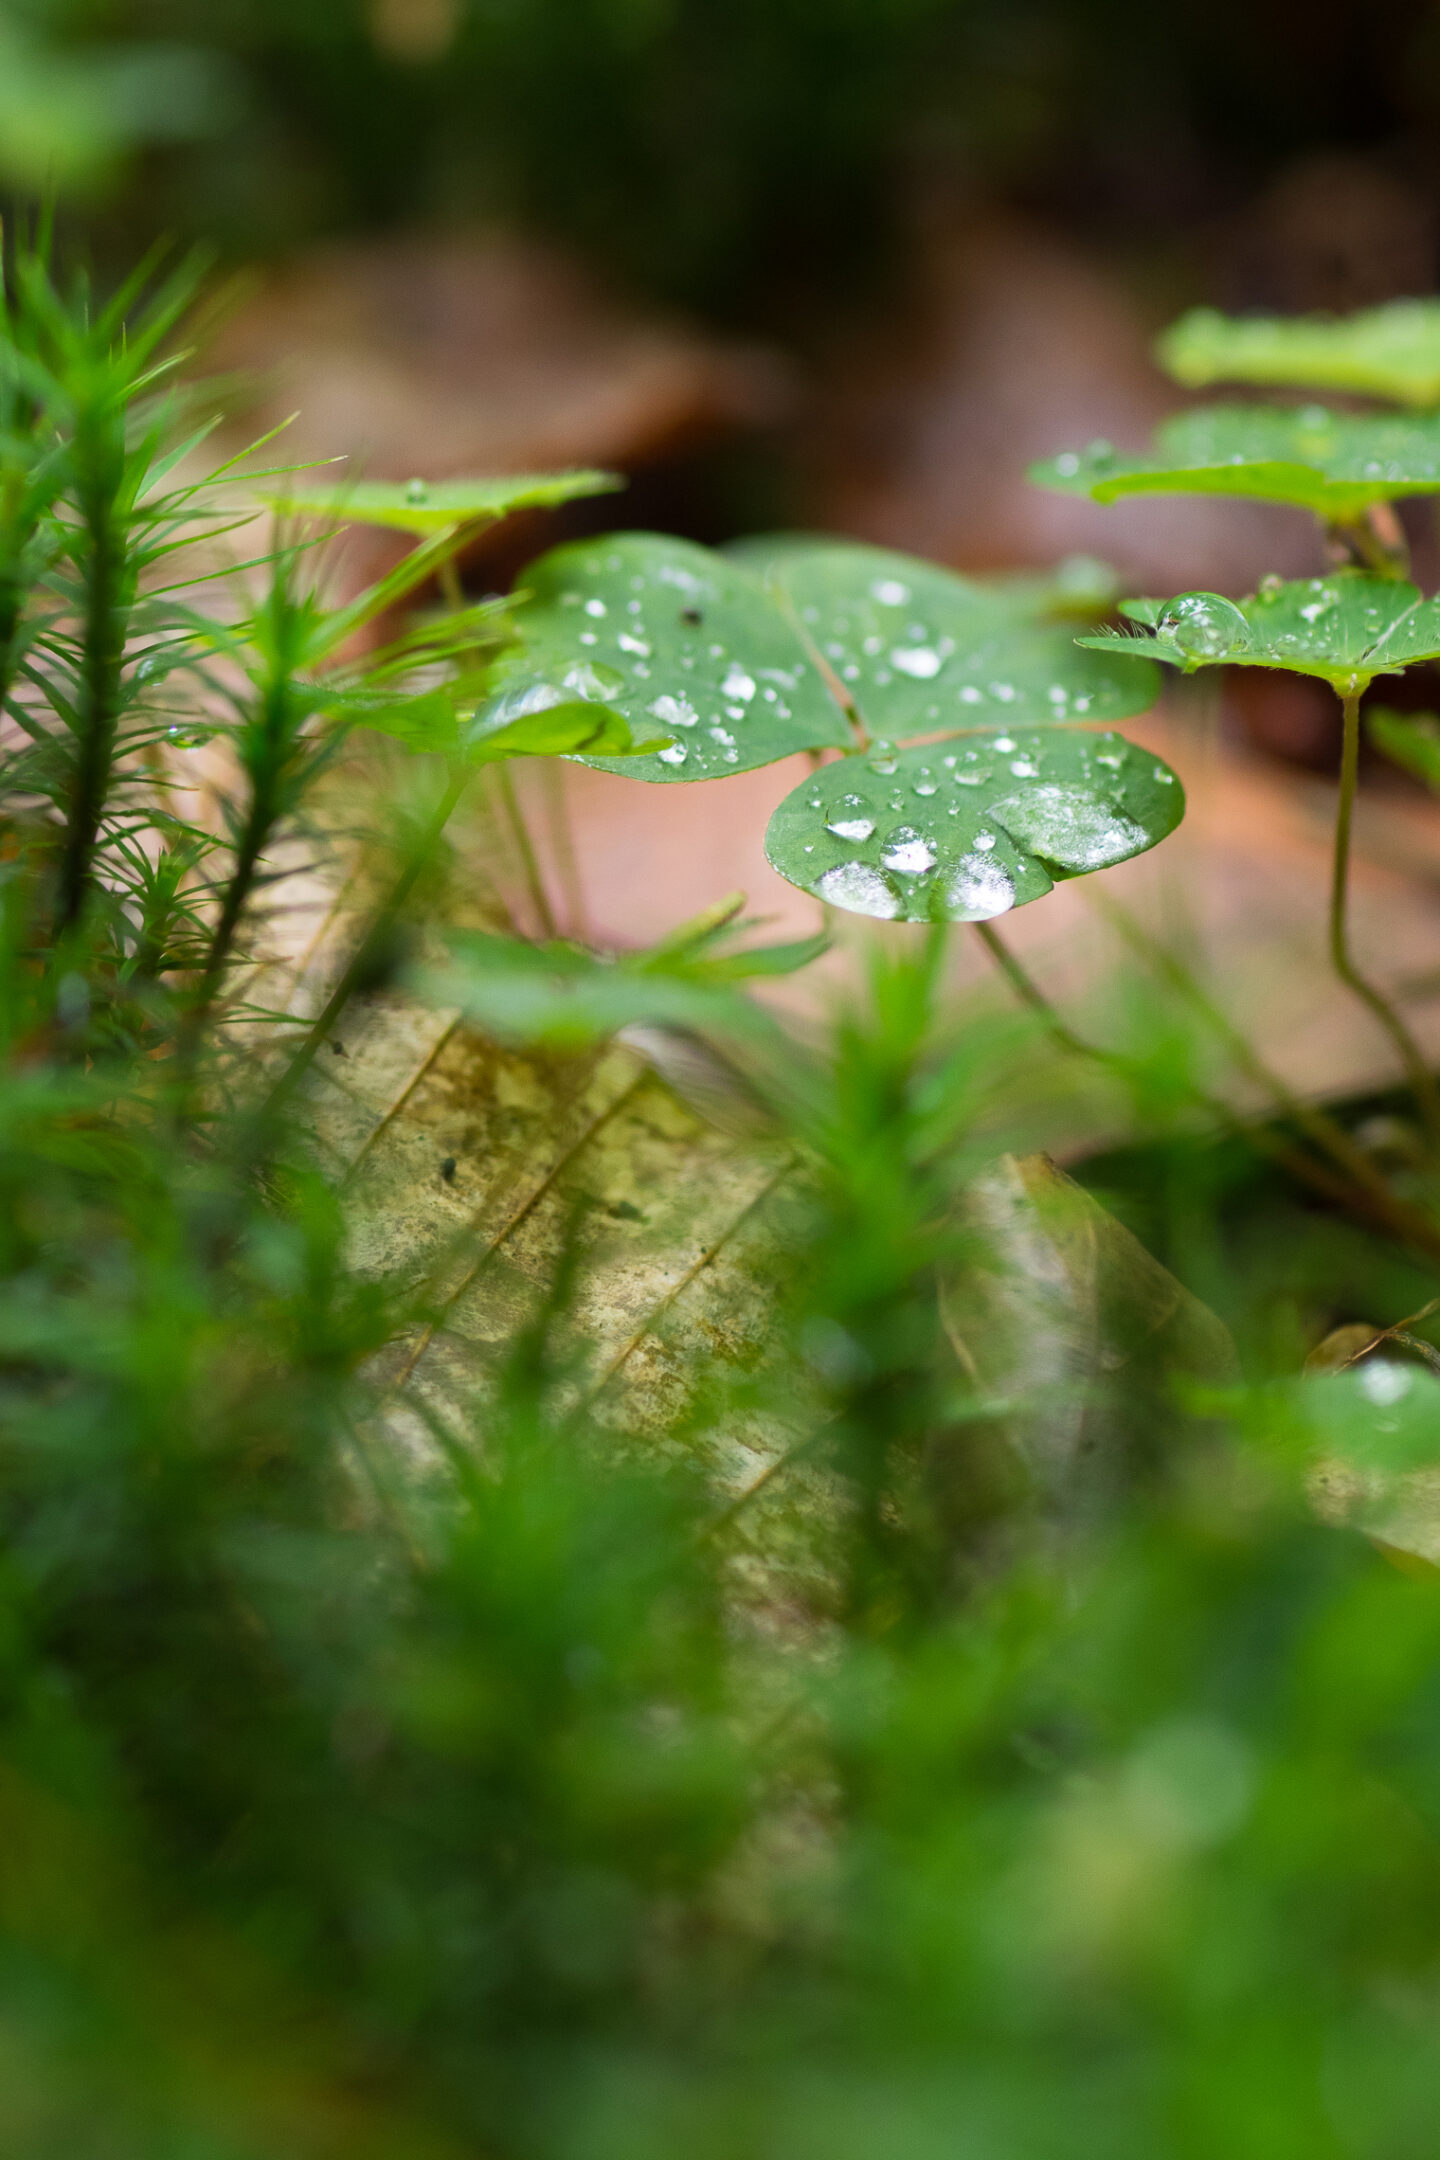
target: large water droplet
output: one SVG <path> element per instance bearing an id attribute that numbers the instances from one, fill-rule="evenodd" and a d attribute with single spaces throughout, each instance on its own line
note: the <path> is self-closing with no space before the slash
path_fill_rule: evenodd
<path id="1" fill-rule="evenodd" d="M 679 766 L 686 762 L 688 755 L 688 747 L 680 742 L 667 746 L 658 753 L 660 761 L 672 766 Z"/>
<path id="2" fill-rule="evenodd" d="M 1253 641 L 1251 630 L 1239 608 L 1222 596 L 1202 591 L 1179 595 L 1160 610 L 1155 627 L 1157 635 L 1175 644 L 1181 651 L 1199 658 L 1216 658 L 1249 649 Z"/>
<path id="3" fill-rule="evenodd" d="M 850 842 L 860 843 L 870 838 L 875 829 L 873 818 L 865 814 L 866 806 L 859 796 L 851 794 L 842 798 L 837 807 L 838 814 L 827 822 L 826 830 L 835 836 Z"/>
<path id="4" fill-rule="evenodd" d="M 929 768 L 920 767 L 913 784 L 915 794 L 922 798 L 933 797 L 938 791 L 938 784 Z"/>
<path id="5" fill-rule="evenodd" d="M 550 683 L 533 682 L 513 684 L 501 692 L 483 713 L 484 724 L 498 726 L 518 718 L 543 711 L 565 702 L 564 692 Z"/>
<path id="6" fill-rule="evenodd" d="M 756 686 L 755 679 L 737 663 L 732 663 L 721 686 L 721 695 L 726 699 L 747 703 L 755 696 Z"/>
<path id="7" fill-rule="evenodd" d="M 972 852 L 960 857 L 946 885 L 946 909 L 952 919 L 963 921 L 984 921 L 1007 912 L 1014 904 L 1015 895 L 1013 882 L 1004 867 L 985 854 Z"/>
<path id="8" fill-rule="evenodd" d="M 895 648 L 890 655 L 891 664 L 902 673 L 916 680 L 928 680 L 937 675 L 942 665 L 941 657 L 937 652 L 925 646 Z"/>
<path id="9" fill-rule="evenodd" d="M 871 770 L 882 776 L 889 776 L 898 769 L 898 757 L 894 744 L 880 739 L 872 744 L 867 761 Z"/>
<path id="10" fill-rule="evenodd" d="M 817 894 L 828 904 L 882 920 L 896 919 L 902 911 L 901 901 L 887 880 L 877 871 L 860 862 L 849 862 L 827 870 L 816 883 Z"/>
<path id="11" fill-rule="evenodd" d="M 1142 827 L 1086 788 L 1063 784 L 1046 784 L 993 805 L 991 812 L 1017 842 L 1045 860 L 1076 871 L 1096 869 L 1125 859 L 1145 848 L 1148 838 Z"/>
<path id="12" fill-rule="evenodd" d="M 881 861 L 887 869 L 911 875 L 923 874 L 933 868 L 936 858 L 932 845 L 912 828 L 903 825 L 894 829 L 882 850 Z"/>
<path id="13" fill-rule="evenodd" d="M 605 666 L 586 662 L 577 664 L 568 670 L 563 679 L 565 688 L 583 699 L 603 701 L 624 689 L 624 678 L 616 671 Z"/>

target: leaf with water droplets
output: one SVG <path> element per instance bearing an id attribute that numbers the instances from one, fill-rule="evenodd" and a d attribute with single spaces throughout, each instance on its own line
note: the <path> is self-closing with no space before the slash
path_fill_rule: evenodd
<path id="1" fill-rule="evenodd" d="M 614 491 L 625 483 L 617 476 L 593 469 L 553 474 L 531 474 L 431 482 L 421 479 L 398 483 L 380 481 L 295 485 L 268 499 L 271 507 L 282 515 L 385 527 L 423 536 L 489 523 L 523 509 L 555 507 L 568 501 Z"/>
<path id="2" fill-rule="evenodd" d="M 1226 404 L 1200 408 L 1174 416 L 1159 428 L 1150 454 L 1117 453 L 1109 443 L 1092 443 L 1086 451 L 1066 453 L 1031 467 L 1030 477 L 1042 486 L 1108 503 L 1138 493 L 1198 493 L 1245 497 L 1297 506 L 1331 521 L 1352 521 L 1377 502 L 1440 491 L 1440 416 L 1336 413 L 1319 404 L 1290 408 Z"/>
<path id="3" fill-rule="evenodd" d="M 874 734 L 899 739 L 957 727 L 998 729 L 1064 721 L 1110 721 L 1144 712 L 1154 701 L 1160 685 L 1152 671 L 1113 658 L 1102 663 L 1077 651 L 1061 595 L 1060 575 L 981 584 L 910 556 L 849 543 L 816 541 L 781 535 L 744 542 L 730 553 L 757 567 L 783 599 L 809 645 Z M 1087 564 L 1085 613 L 1095 598 L 1094 564 Z"/>
<path id="4" fill-rule="evenodd" d="M 1189 671 L 1218 663 L 1275 668 L 1318 676 L 1344 695 L 1359 693 L 1376 675 L 1401 673 L 1409 664 L 1440 657 L 1440 600 L 1424 600 L 1413 584 L 1342 570 L 1327 578 L 1289 581 L 1266 579 L 1256 594 L 1237 603 L 1209 593 L 1183 594 L 1171 600 L 1140 599 L 1123 601 L 1121 612 L 1142 627 L 1140 636 L 1101 632 L 1082 641 L 1092 649 L 1113 650 L 1117 644 Z"/>
<path id="5" fill-rule="evenodd" d="M 751 572 L 693 543 L 660 535 L 629 532 L 556 548 L 527 568 L 514 620 L 521 648 L 507 664 L 516 685 L 535 695 L 538 684 L 598 701 L 623 716 L 637 735 L 670 737 L 668 749 L 625 763 L 629 776 L 662 782 L 713 779 L 767 765 L 801 750 L 850 744 L 852 731 L 782 609 Z M 606 757 L 586 757 L 585 762 L 608 766 Z"/>
<path id="6" fill-rule="evenodd" d="M 986 920 L 1046 894 L 1057 881 L 1120 862 L 1157 844 L 1181 821 L 1184 792 L 1170 769 L 1118 735 L 1052 727 L 1001 736 L 980 734 L 829 764 L 780 803 L 766 834 L 766 856 L 780 875 L 837 908 L 886 920 Z"/>
<path id="7" fill-rule="evenodd" d="M 1231 317 L 1210 309 L 1196 309 L 1183 316 L 1159 341 L 1156 354 L 1169 372 L 1190 389 L 1227 381 L 1359 393 L 1419 407 L 1440 406 L 1440 299 L 1404 299 L 1342 317 Z"/>

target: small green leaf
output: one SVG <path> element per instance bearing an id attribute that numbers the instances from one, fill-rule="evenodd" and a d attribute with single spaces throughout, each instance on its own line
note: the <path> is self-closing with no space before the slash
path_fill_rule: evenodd
<path id="1" fill-rule="evenodd" d="M 1054 618 L 1063 605 L 1060 579 L 1025 578 L 985 585 L 900 553 L 846 543 L 808 541 L 784 536 L 743 542 L 743 559 L 758 566 L 793 614 L 801 633 L 834 674 L 874 735 L 897 739 L 959 726 L 1004 728 L 1069 720 L 1114 720 L 1143 712 L 1154 702 L 1160 684 L 1151 670 L 1114 660 L 1099 665 L 1077 651 L 1072 630 Z"/>
<path id="2" fill-rule="evenodd" d="M 1277 668 L 1320 677 L 1343 695 L 1359 693 L 1375 675 L 1400 673 L 1410 664 L 1440 656 L 1440 600 L 1423 600 L 1413 585 L 1356 571 L 1341 571 L 1323 579 L 1263 581 L 1258 593 L 1238 603 L 1212 593 L 1186 593 L 1169 600 L 1144 599 L 1122 602 L 1122 613 L 1143 626 L 1145 634 L 1101 633 L 1081 641 L 1093 649 L 1112 650 L 1118 644 L 1190 672 L 1204 665 L 1226 664 Z"/>
<path id="3" fill-rule="evenodd" d="M 500 705 L 482 710 L 462 731 L 461 751 L 473 763 L 489 763 L 516 756 L 573 756 L 586 752 L 621 761 L 648 756 L 666 743 L 652 728 L 637 740 L 626 717 L 609 707 L 574 697 L 551 702 L 520 711 Z"/>
<path id="4" fill-rule="evenodd" d="M 368 482 L 297 486 L 269 499 L 279 514 L 385 527 L 423 536 L 490 522 L 522 509 L 553 507 L 569 501 L 616 490 L 625 484 L 619 477 L 596 470 L 579 470 L 561 474 L 522 475 L 429 482 L 417 479 L 406 483 Z"/>
<path id="5" fill-rule="evenodd" d="M 1153 756 L 1114 734 L 1055 727 L 1008 735 L 986 734 L 844 759 L 826 766 L 792 792 L 773 814 L 766 838 L 767 858 L 781 876 L 836 907 L 885 920 L 988 920 L 1049 892 L 1055 882 L 1123 861 L 1157 844 L 1181 822 L 1185 796 L 1176 776 Z"/>
<path id="6" fill-rule="evenodd" d="M 759 1039 L 774 1031 L 770 1016 L 733 986 L 747 977 L 793 970 L 824 952 L 823 936 L 795 945 L 753 949 L 707 961 L 662 947 L 612 958 L 561 941 L 541 945 L 478 933 L 457 933 L 451 938 L 449 962 L 422 974 L 421 989 L 439 1003 L 459 1006 L 472 1024 L 502 1040 L 573 1048 L 604 1039 L 623 1027 L 646 1024 Z"/>
<path id="7" fill-rule="evenodd" d="M 1243 382 L 1361 393 L 1420 407 L 1440 405 L 1440 299 L 1398 300 L 1344 317 L 1234 318 L 1210 309 L 1195 309 L 1183 317 L 1158 341 L 1157 356 L 1169 372 L 1187 387 L 1198 388 L 1221 382 Z"/>
<path id="8" fill-rule="evenodd" d="M 1440 491 L 1440 416 L 1340 414 L 1318 405 L 1290 408 L 1220 404 L 1180 414 L 1161 425 L 1150 455 L 1129 456 L 1099 442 L 1033 466 L 1029 476 L 1040 485 L 1107 503 L 1141 493 L 1197 493 L 1244 497 L 1294 505 L 1338 523 L 1359 518 L 1371 503 Z"/>
<path id="9" fill-rule="evenodd" d="M 541 687 L 594 701 L 624 715 L 638 733 L 672 737 L 669 748 L 625 767 L 635 777 L 661 782 L 718 778 L 773 763 L 803 749 L 849 745 L 852 732 L 779 605 L 750 571 L 690 542 L 652 534 L 628 533 L 556 548 L 528 568 L 514 620 L 521 648 L 509 666 L 513 683 L 501 696 L 533 696 Z M 585 757 L 604 768 L 605 757 Z"/>
<path id="10" fill-rule="evenodd" d="M 1394 763 L 1423 782 L 1433 791 L 1440 795 L 1440 717 L 1430 712 L 1403 714 L 1382 706 L 1373 706 L 1366 709 L 1365 718 L 1368 735 L 1376 747 Z"/>

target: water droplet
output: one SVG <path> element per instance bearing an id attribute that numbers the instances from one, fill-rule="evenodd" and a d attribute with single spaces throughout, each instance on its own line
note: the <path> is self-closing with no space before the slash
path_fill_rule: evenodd
<path id="1" fill-rule="evenodd" d="M 1120 812 L 1117 807 L 1086 789 L 1068 784 L 1048 784 L 993 805 L 992 813 L 1016 841 L 1044 859 L 1073 870 L 1091 870 L 1126 859 L 1146 847 L 1147 837 L 1142 827 Z"/>
<path id="2" fill-rule="evenodd" d="M 1005 703 L 1013 701 L 1018 695 L 1014 685 L 1007 682 L 993 682 L 988 686 L 991 696 L 998 701 Z"/>
<path id="3" fill-rule="evenodd" d="M 589 648 L 595 646 L 598 641 L 595 632 L 586 631 L 581 633 L 578 641 Z"/>
<path id="4" fill-rule="evenodd" d="M 864 639 L 862 649 L 865 655 L 872 658 L 878 655 L 883 649 L 883 641 L 879 636 L 871 635 Z"/>
<path id="5" fill-rule="evenodd" d="M 959 859 L 947 882 L 946 907 L 951 919 L 963 921 L 984 921 L 1007 912 L 1014 904 L 1015 894 L 1012 879 L 1003 866 L 983 853 L 970 852 Z"/>
<path id="6" fill-rule="evenodd" d="M 904 607 L 910 598 L 909 588 L 898 580 L 888 579 L 881 579 L 872 583 L 870 590 L 872 598 L 880 604 L 889 607 Z"/>
<path id="7" fill-rule="evenodd" d="M 418 506 L 427 502 L 429 493 L 428 486 L 424 479 L 412 478 L 407 484 L 405 494 L 407 504 Z"/>
<path id="8" fill-rule="evenodd" d="M 623 631 L 619 634 L 617 642 L 620 649 L 647 659 L 651 655 L 652 647 L 642 639 Z"/>
<path id="9" fill-rule="evenodd" d="M 1229 653 L 1248 650 L 1253 641 L 1251 630 L 1239 608 L 1220 595 L 1201 591 L 1177 596 L 1162 608 L 1155 623 L 1156 635 L 1173 643 L 1183 652 L 1198 658 L 1219 658 Z"/>
<path id="10" fill-rule="evenodd" d="M 686 762 L 688 755 L 688 747 L 682 743 L 676 743 L 668 746 L 658 753 L 660 761 L 672 766 L 679 766 Z"/>
<path id="11" fill-rule="evenodd" d="M 1302 619 L 1309 623 L 1313 624 L 1334 610 L 1338 603 L 1336 595 L 1332 592 L 1322 592 L 1313 600 L 1301 606 L 1299 613 Z"/>
<path id="12" fill-rule="evenodd" d="M 577 664 L 567 671 L 563 679 L 564 687 L 583 699 L 603 701 L 624 688 L 624 679 L 618 672 L 607 667 L 586 662 Z"/>
<path id="13" fill-rule="evenodd" d="M 894 744 L 883 740 L 878 740 L 872 744 L 867 762 L 871 770 L 883 776 L 892 774 L 898 769 L 898 756 Z"/>
<path id="14" fill-rule="evenodd" d="M 592 618 L 603 618 L 607 613 L 607 608 L 605 603 L 599 599 L 593 597 L 585 602 L 585 613 Z"/>
<path id="15" fill-rule="evenodd" d="M 1413 1388 L 1412 1370 L 1397 1361 L 1379 1359 L 1365 1362 L 1358 1368 L 1357 1379 L 1360 1390 L 1372 1403 L 1387 1408 L 1400 1400 Z"/>
<path id="16" fill-rule="evenodd" d="M 882 920 L 896 919 L 902 911 L 901 901 L 889 883 L 879 872 L 860 862 L 848 862 L 827 870 L 816 883 L 817 894 L 828 904 Z"/>
<path id="17" fill-rule="evenodd" d="M 959 701 L 966 704 L 977 704 L 983 701 L 983 693 L 976 687 L 972 685 L 965 685 L 959 692 Z"/>
<path id="18" fill-rule="evenodd" d="M 891 833 L 882 851 L 881 860 L 886 869 L 912 875 L 924 874 L 933 868 L 936 858 L 934 848 L 922 836 L 907 826 L 899 826 Z"/>
<path id="19" fill-rule="evenodd" d="M 1095 763 L 1118 771 L 1125 763 L 1125 749 L 1095 751 Z"/>
<path id="20" fill-rule="evenodd" d="M 871 837 L 875 829 L 873 820 L 863 816 L 832 819 L 827 822 L 826 830 L 836 837 L 858 845 Z"/>
<path id="21" fill-rule="evenodd" d="M 1034 777 L 1038 771 L 1038 766 L 1031 760 L 1027 758 L 1016 758 L 1010 764 L 1010 772 L 1017 777 Z"/>
<path id="22" fill-rule="evenodd" d="M 1056 473 L 1064 477 L 1072 477 L 1079 473 L 1080 465 L 1080 458 L 1075 453 L 1063 453 L 1054 460 Z"/>
<path id="23" fill-rule="evenodd" d="M 721 686 L 721 695 L 728 700 L 747 703 L 754 697 L 757 687 L 754 678 L 736 663 L 732 663 Z"/>
<path id="24" fill-rule="evenodd" d="M 1175 784 L 1175 774 L 1163 765 L 1157 763 L 1152 769 L 1152 778 L 1160 784 L 1169 786 Z"/>
<path id="25" fill-rule="evenodd" d="M 552 684 L 540 682 L 530 682 L 510 686 L 499 694 L 484 711 L 483 717 L 486 727 L 497 726 L 512 720 L 549 709 L 564 702 L 564 692 Z"/>
<path id="26" fill-rule="evenodd" d="M 938 674 L 942 665 L 941 657 L 937 652 L 926 646 L 895 648 L 890 655 L 891 664 L 898 670 L 915 680 L 928 680 Z"/>
<path id="27" fill-rule="evenodd" d="M 663 695 L 652 701 L 648 708 L 649 714 L 666 725 L 688 729 L 695 727 L 699 721 L 699 715 L 684 693 L 677 695 Z"/>
<path id="28" fill-rule="evenodd" d="M 1010 753 L 1015 751 L 1017 745 L 1013 739 L 1005 735 L 997 735 L 994 739 L 993 746 L 996 751 L 1002 753 Z"/>
<path id="29" fill-rule="evenodd" d="M 712 740 L 726 748 L 733 747 L 735 739 L 724 727 L 717 723 L 712 725 L 706 730 Z"/>
<path id="30" fill-rule="evenodd" d="M 193 725 L 171 725 L 166 732 L 167 740 L 177 748 L 186 749 L 201 747 L 212 739 L 216 731 L 212 728 Z"/>
<path id="31" fill-rule="evenodd" d="M 1258 588 L 1258 597 L 1271 602 L 1283 594 L 1286 581 L 1279 574 L 1269 573 L 1261 579 Z"/>
<path id="32" fill-rule="evenodd" d="M 933 797 L 938 791 L 938 784 L 929 768 L 921 767 L 918 772 L 913 785 L 915 795 L 924 798 Z"/>
<path id="33" fill-rule="evenodd" d="M 976 849 L 983 852 L 991 852 L 996 845 L 996 835 L 987 831 L 981 831 L 976 834 L 974 844 Z"/>

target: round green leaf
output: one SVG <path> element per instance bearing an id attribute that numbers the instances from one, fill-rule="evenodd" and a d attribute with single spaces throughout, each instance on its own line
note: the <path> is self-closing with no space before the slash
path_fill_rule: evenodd
<path id="1" fill-rule="evenodd" d="M 1105 721 L 1133 716 L 1152 705 L 1160 687 L 1153 671 L 1110 657 L 1100 662 L 1076 648 L 1072 626 L 1055 619 L 1065 606 L 1059 577 L 984 585 L 907 555 L 853 544 L 781 538 L 744 543 L 743 558 L 759 567 L 793 614 L 800 631 L 853 699 L 871 735 L 898 739 L 955 727 L 1002 729 L 1068 720 Z M 1097 565 L 1086 565 L 1086 576 L 1093 598 Z"/>
<path id="2" fill-rule="evenodd" d="M 393 528 L 424 537 L 466 525 L 490 522 L 522 509 L 552 507 L 576 499 L 613 491 L 624 484 L 617 477 L 597 470 L 579 470 L 561 474 L 521 475 L 429 482 L 417 479 L 404 483 L 370 482 L 296 486 L 270 499 L 278 513 Z"/>
<path id="3" fill-rule="evenodd" d="M 1440 600 L 1424 600 L 1412 584 L 1343 570 L 1327 578 L 1290 581 L 1267 579 L 1256 594 L 1237 603 L 1215 594 L 1194 591 L 1168 600 L 1141 599 L 1122 602 L 1122 613 L 1142 626 L 1141 636 L 1102 632 L 1083 641 L 1094 650 L 1114 650 L 1117 644 L 1190 672 L 1201 666 L 1223 664 L 1276 668 L 1316 676 L 1330 683 L 1342 695 L 1358 694 L 1376 675 L 1401 673 L 1410 664 L 1440 657 Z"/>
<path id="4" fill-rule="evenodd" d="M 515 623 L 522 647 L 510 665 L 511 695 L 532 695 L 541 686 L 601 702 L 626 718 L 639 738 L 671 737 L 669 747 L 651 756 L 628 759 L 621 769 L 631 776 L 661 782 L 719 778 L 772 763 L 804 749 L 850 745 L 852 731 L 779 605 L 750 571 L 688 541 L 631 532 L 556 548 L 527 569 Z M 608 769 L 607 757 L 587 757 L 584 761 Z"/>
<path id="5" fill-rule="evenodd" d="M 1205 493 L 1265 500 L 1304 508 L 1329 521 L 1354 520 L 1375 502 L 1440 491 L 1440 416 L 1337 414 L 1318 404 L 1289 409 L 1236 404 L 1206 407 L 1175 416 L 1158 429 L 1150 455 L 1128 456 L 1099 441 L 1082 453 L 1068 453 L 1031 467 L 1031 478 L 1043 486 L 1108 502 L 1141 493 Z"/>
<path id="6" fill-rule="evenodd" d="M 766 837 L 767 858 L 781 876 L 836 907 L 877 918 L 909 921 L 989 919 L 1046 894 L 1055 882 L 1123 861 L 1155 845 L 1175 828 L 1184 813 L 1184 792 L 1170 768 L 1116 734 L 1052 727 L 1008 734 L 973 735 L 898 751 L 853 756 L 826 766 L 792 792 L 773 814 Z"/>
<path id="7" fill-rule="evenodd" d="M 1158 341 L 1157 356 L 1175 378 L 1192 389 L 1220 382 L 1243 382 L 1361 393 L 1420 407 L 1440 405 L 1440 300 L 1399 300 L 1344 317 L 1234 318 L 1210 309 L 1193 309 Z"/>

